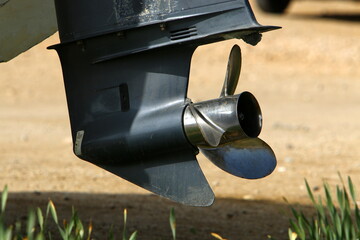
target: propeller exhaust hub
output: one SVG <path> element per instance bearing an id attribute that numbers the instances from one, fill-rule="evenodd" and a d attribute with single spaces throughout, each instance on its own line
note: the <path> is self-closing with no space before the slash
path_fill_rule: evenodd
<path id="1" fill-rule="evenodd" d="M 239 122 L 241 128 L 247 136 L 253 138 L 258 137 L 261 131 L 262 127 L 262 115 L 260 107 L 254 95 L 249 92 L 243 92 L 243 93 L 239 95 L 237 105 L 237 115 Z"/>
<path id="2" fill-rule="evenodd" d="M 260 134 L 262 126 L 262 116 L 259 104 L 254 96 L 249 92 L 244 92 L 237 95 L 226 96 L 216 99 L 195 103 L 190 103 L 186 108 L 184 114 L 184 129 L 187 137 L 192 145 L 202 147 L 215 147 L 230 142 L 246 138 L 255 138 Z"/>

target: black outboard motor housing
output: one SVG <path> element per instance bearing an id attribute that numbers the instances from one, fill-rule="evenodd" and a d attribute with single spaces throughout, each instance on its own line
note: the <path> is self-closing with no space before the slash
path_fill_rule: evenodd
<path id="1" fill-rule="evenodd" d="M 278 27 L 262 26 L 257 23 L 247 0 L 126 0 L 55 0 L 61 44 L 49 47 L 58 51 L 62 66 L 75 153 L 78 157 L 97 165 L 152 192 L 181 203 L 197 206 L 205 206 L 213 204 L 214 196 L 196 160 L 199 146 L 205 152 L 212 147 L 215 152 L 229 148 L 229 141 L 221 141 L 229 135 L 220 134 L 216 145 L 212 144 L 208 137 L 204 135 L 201 146 L 191 139 L 191 130 L 195 123 L 199 124 L 198 135 L 203 133 L 201 119 L 209 119 L 201 111 L 201 103 L 194 105 L 187 97 L 187 91 L 191 58 L 197 46 L 218 41 L 234 38 L 242 39 L 246 42 L 255 45 L 261 40 L 261 33 Z M 247 144 L 235 143 L 248 151 L 242 164 L 254 166 L 255 172 L 250 178 L 262 177 L 271 173 L 277 163 L 271 149 L 264 142 L 258 143 L 255 136 L 242 135 L 230 141 L 245 141 Z M 265 158 L 258 166 L 256 160 L 246 157 L 260 149 L 264 149 L 265 144 Z M 227 156 L 219 153 L 211 160 L 218 165 L 216 158 L 225 158 L 220 167 L 227 171 L 226 161 Z M 228 102 L 236 107 L 239 101 L 224 101 L 232 92 L 221 96 L 222 101 Z M 261 112 L 256 110 L 255 118 L 261 119 Z M 243 161 L 241 153 L 236 161 Z M 256 168 L 265 170 L 258 174 Z M 186 123 L 185 116 L 193 124 Z M 251 161 L 250 165 L 245 161 Z M 208 146 L 203 145 L 210 142 Z"/>

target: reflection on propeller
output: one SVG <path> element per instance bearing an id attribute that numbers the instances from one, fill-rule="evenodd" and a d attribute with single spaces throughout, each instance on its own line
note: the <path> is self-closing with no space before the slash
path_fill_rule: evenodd
<path id="1" fill-rule="evenodd" d="M 226 96 L 233 95 L 236 89 L 238 82 L 238 81 L 240 74 L 242 61 L 241 60 L 241 50 L 239 46 L 238 45 L 234 45 L 230 53 L 228 61 L 227 70 L 223 87 L 220 97 L 224 97 Z"/>
<path id="2" fill-rule="evenodd" d="M 272 150 L 265 142 L 258 138 L 248 138 L 224 144 L 216 148 L 201 148 L 201 152 L 217 166 L 227 172 L 236 176 L 248 179 L 255 179 L 264 177 L 270 174 L 276 166 L 276 159 Z"/>
<path id="3" fill-rule="evenodd" d="M 184 120 L 184 128 L 189 141 L 200 149 L 202 153 L 221 169 L 236 176 L 248 179 L 255 179 L 264 177 L 270 174 L 276 168 L 276 158 L 273 151 L 265 142 L 258 138 L 262 127 L 262 116 L 259 104 L 254 96 L 247 91 L 237 95 L 233 95 L 237 85 L 241 67 L 241 51 L 239 46 L 235 45 L 232 49 L 230 54 L 223 88 L 220 95 L 220 98 L 197 103 L 192 103 L 185 109 Z"/>

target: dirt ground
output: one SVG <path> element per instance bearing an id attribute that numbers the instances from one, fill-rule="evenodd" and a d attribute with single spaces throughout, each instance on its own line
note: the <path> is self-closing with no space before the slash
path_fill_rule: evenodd
<path id="1" fill-rule="evenodd" d="M 290 203 L 306 207 L 309 203 L 304 184 L 305 178 L 309 181 L 316 193 L 320 193 L 322 181 L 326 180 L 331 186 L 339 184 L 338 171 L 344 176 L 351 176 L 356 186 L 360 187 L 360 3 L 335 1 L 327 2 L 307 2 L 299 1 L 292 4 L 287 14 L 281 17 L 260 13 L 253 4 L 258 21 L 263 24 L 283 26 L 281 30 L 265 33 L 262 41 L 254 48 L 237 39 L 201 47 L 195 53 L 192 65 L 189 95 L 195 101 L 218 97 L 223 81 L 228 53 L 235 42 L 243 49 L 243 66 L 237 92 L 250 91 L 258 98 L 264 116 L 264 126 L 260 137 L 271 145 L 278 158 L 278 166 L 272 175 L 260 180 L 245 180 L 229 175 L 216 167 L 203 157 L 199 156 L 201 166 L 217 197 L 215 204 L 207 209 L 182 206 L 151 194 L 122 179 L 73 156 L 68 117 L 60 64 L 55 51 L 45 50 L 48 46 L 59 42 L 57 34 L 10 62 L 0 64 L 0 161 L 1 165 L 0 188 L 7 184 L 10 190 L 8 209 L 9 223 L 17 218 L 24 219 L 30 206 L 45 207 L 48 199 L 52 199 L 60 212 L 60 218 L 68 217 L 72 205 L 78 210 L 81 218 L 86 222 L 93 220 L 95 239 L 103 239 L 112 223 L 121 229 L 123 208 L 128 208 L 128 222 L 130 230 L 138 229 L 140 239 L 170 239 L 171 233 L 168 224 L 169 211 L 174 206 L 177 215 L 178 239 L 213 239 L 209 233 L 215 232 L 230 240 L 267 239 L 267 235 L 286 240 L 289 216 L 288 207 L 282 197 L 287 198 Z"/>

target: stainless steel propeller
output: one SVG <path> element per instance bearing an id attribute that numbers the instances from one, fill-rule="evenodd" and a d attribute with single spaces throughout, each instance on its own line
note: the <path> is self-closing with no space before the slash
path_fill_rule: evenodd
<path id="1" fill-rule="evenodd" d="M 189 140 L 193 145 L 198 147 L 203 154 L 217 166 L 227 172 L 236 176 L 248 179 L 255 179 L 264 177 L 270 174 L 276 168 L 276 158 L 274 153 L 270 147 L 265 142 L 258 138 L 262 127 L 262 116 L 259 104 L 254 96 L 247 91 L 237 95 L 233 95 L 237 86 L 241 67 L 241 51 L 239 46 L 235 45 L 232 49 L 229 57 L 225 79 L 220 98 L 197 103 L 189 103 L 189 106 L 185 109 L 184 120 L 184 129 Z"/>

